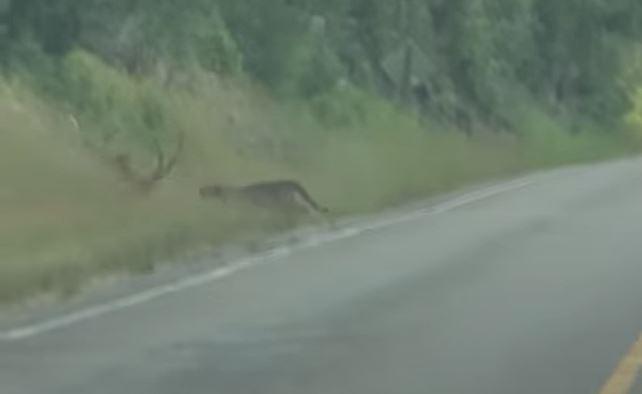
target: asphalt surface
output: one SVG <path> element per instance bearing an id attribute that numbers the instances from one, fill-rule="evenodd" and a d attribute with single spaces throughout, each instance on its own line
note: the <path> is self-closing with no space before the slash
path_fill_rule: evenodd
<path id="1" fill-rule="evenodd" d="M 531 185 L 445 211 L 381 227 L 315 247 L 311 247 L 237 273 L 226 278 L 17 341 L 0 340 L 0 393 L 5 394 L 175 394 L 205 393 L 212 394 L 352 394 L 457 393 L 582 394 L 598 392 L 642 330 L 642 160 L 634 160 L 559 170 L 534 176 Z"/>

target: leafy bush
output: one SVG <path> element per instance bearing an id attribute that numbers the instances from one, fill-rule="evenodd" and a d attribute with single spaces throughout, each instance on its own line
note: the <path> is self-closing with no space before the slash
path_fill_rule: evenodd
<path id="1" fill-rule="evenodd" d="M 134 79 L 118 71 L 87 52 L 77 50 L 67 55 L 62 62 L 57 80 L 49 94 L 59 99 L 70 112 L 80 120 L 83 132 L 94 133 L 105 143 L 120 138 L 124 138 L 137 144 L 143 148 L 151 148 L 154 142 L 164 138 L 171 122 L 168 117 L 170 104 L 161 88 L 147 81 Z"/>

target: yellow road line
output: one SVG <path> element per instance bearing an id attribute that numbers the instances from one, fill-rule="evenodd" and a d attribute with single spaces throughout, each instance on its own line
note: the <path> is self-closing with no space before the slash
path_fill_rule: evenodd
<path id="1" fill-rule="evenodd" d="M 638 340 L 620 362 L 618 366 L 600 392 L 600 394 L 628 394 L 631 390 L 635 382 L 638 373 L 642 365 L 642 333 Z"/>

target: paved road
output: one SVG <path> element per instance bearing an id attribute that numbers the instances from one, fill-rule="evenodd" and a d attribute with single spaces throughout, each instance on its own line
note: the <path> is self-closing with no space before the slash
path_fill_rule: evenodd
<path id="1" fill-rule="evenodd" d="M 217 281 L 19 341 L 0 341 L 0 394 L 92 394 L 115 393 L 142 394 L 307 394 L 406 394 L 485 394 L 574 394 L 597 393 L 642 331 L 642 160 L 631 160 L 595 166 L 560 170 L 533 177 L 534 184 L 436 214 L 426 215 L 297 252 Z"/>

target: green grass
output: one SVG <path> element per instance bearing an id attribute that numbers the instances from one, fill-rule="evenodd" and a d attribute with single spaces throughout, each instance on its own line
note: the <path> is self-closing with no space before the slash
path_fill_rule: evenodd
<path id="1" fill-rule="evenodd" d="M 561 123 L 531 105 L 516 112 L 516 123 L 523 125 L 521 136 L 484 132 L 469 138 L 460 133 L 420 124 L 414 116 L 358 91 L 337 91 L 310 104 L 278 103 L 255 87 L 199 75 L 192 91 L 165 90 L 151 80 L 134 80 L 83 54 L 75 54 L 67 64 L 77 78 L 45 93 L 34 84 L 0 80 L 0 259 L 0 303 L 13 302 L 44 293 L 72 295 L 92 278 L 114 273 L 149 272 L 156 265 L 194 249 L 265 234 L 273 230 L 273 219 L 259 212 L 198 200 L 197 187 L 212 182 L 239 184 L 263 179 L 295 178 L 306 184 L 312 195 L 338 215 L 371 212 L 393 205 L 447 191 L 473 182 L 537 168 L 609 157 L 630 150 L 629 140 L 606 133 L 568 133 Z M 84 145 L 84 141 L 100 141 L 110 135 L 105 152 L 131 152 L 141 172 L 153 165 L 149 141 L 158 139 L 167 145 L 178 132 L 186 135 L 186 145 L 175 172 L 150 196 L 140 195 Z M 70 114 L 79 120 L 80 130 L 74 127 Z"/>

